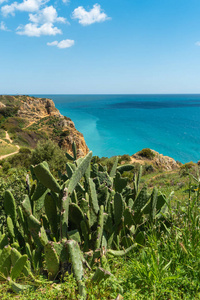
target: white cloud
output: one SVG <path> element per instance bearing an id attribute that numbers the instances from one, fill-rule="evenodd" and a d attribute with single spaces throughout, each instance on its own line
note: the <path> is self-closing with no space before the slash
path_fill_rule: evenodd
<path id="1" fill-rule="evenodd" d="M 21 35 L 25 35 L 31 37 L 36 36 L 34 37 L 39 37 L 43 35 L 53 35 L 53 36 L 57 34 L 62 34 L 62 31 L 56 27 L 51 23 L 45 23 L 39 27 L 38 24 L 29 23 L 24 26 L 19 26 L 17 29 L 17 34 Z"/>
<path id="2" fill-rule="evenodd" d="M 9 31 L 7 27 L 3 21 L 1 21 L 0 26 L 0 30 L 5 31 Z"/>
<path id="3" fill-rule="evenodd" d="M 57 22 L 66 23 L 66 19 L 62 17 L 58 17 L 58 15 L 56 10 L 53 6 L 49 6 L 47 7 L 46 7 L 37 13 L 35 14 L 29 14 L 29 20 L 34 23 L 42 23 L 40 24 L 47 23 L 52 23 Z"/>
<path id="4" fill-rule="evenodd" d="M 30 23 L 24 25 L 20 25 L 16 30 L 17 34 L 22 35 L 39 37 L 43 35 L 51 35 L 62 34 L 62 30 L 53 25 L 55 22 L 66 23 L 66 19 L 62 17 L 58 17 L 56 9 L 52 6 L 48 6 L 40 10 L 40 6 L 44 4 L 50 0 L 24 0 L 21 4 L 15 2 L 10 5 L 5 5 L 7 6 L 2 7 L 2 12 L 5 16 L 9 14 L 15 15 L 14 14 L 16 10 L 31 12 L 37 12 L 34 14 L 29 14 Z"/>
<path id="5" fill-rule="evenodd" d="M 9 14 L 15 15 L 14 14 L 16 10 L 31 12 L 37 12 L 34 14 L 29 14 L 30 23 L 24 25 L 20 25 L 16 30 L 17 34 L 21 35 L 25 35 L 31 37 L 36 36 L 34 37 L 39 37 L 43 35 L 51 35 L 62 34 L 62 30 L 53 25 L 55 22 L 66 23 L 66 19 L 62 17 L 58 17 L 56 9 L 52 6 L 48 6 L 40 10 L 40 6 L 44 4 L 50 0 L 25 0 L 19 4 L 15 2 L 10 5 L 5 5 L 7 6 L 2 7 L 2 11 L 5 16 Z"/>
<path id="6" fill-rule="evenodd" d="M 195 45 L 200 46 L 200 41 L 197 41 L 195 44 Z"/>
<path id="7" fill-rule="evenodd" d="M 0 6 L 3 2 L 7 2 L 7 0 L 0 0 Z"/>
<path id="8" fill-rule="evenodd" d="M 61 49 L 72 47 L 74 44 L 75 43 L 74 40 L 66 39 L 67 40 L 63 40 L 59 42 L 58 41 L 54 41 L 50 43 L 47 43 L 48 46 L 56 46 Z"/>
<path id="9" fill-rule="evenodd" d="M 16 10 L 20 11 L 31 12 L 37 12 L 40 8 L 43 5 L 49 1 L 50 0 L 23 0 L 23 2 L 19 3 L 18 2 L 14 2 L 10 5 L 6 5 L 1 8 L 2 14 L 5 16 L 10 15 L 8 14 L 14 15 L 14 14 Z"/>
<path id="10" fill-rule="evenodd" d="M 62 0 L 62 2 L 66 4 L 70 3 L 70 0 Z"/>
<path id="11" fill-rule="evenodd" d="M 37 0 L 24 0 L 23 2 L 17 5 L 17 10 L 23 11 L 30 12 L 38 11 L 41 6 L 42 5 L 48 2 L 49 1 Z"/>
<path id="12" fill-rule="evenodd" d="M 103 22 L 109 19 L 110 19 L 102 10 L 100 5 L 96 3 L 90 11 L 86 11 L 82 6 L 80 6 L 73 11 L 72 16 L 73 19 L 78 19 L 80 24 L 85 26 L 88 25 L 98 22 Z"/>
<path id="13" fill-rule="evenodd" d="M 1 11 L 4 16 L 10 15 L 8 14 L 14 15 L 14 12 L 16 8 L 17 3 L 15 2 L 10 5 L 6 5 L 1 8 Z"/>

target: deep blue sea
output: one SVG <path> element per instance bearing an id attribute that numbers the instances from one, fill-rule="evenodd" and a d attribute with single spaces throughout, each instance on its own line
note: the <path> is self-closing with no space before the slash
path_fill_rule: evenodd
<path id="1" fill-rule="evenodd" d="M 71 118 L 75 124 L 76 128 L 83 134 L 89 149 L 93 151 L 93 155 L 108 157 L 116 155 L 130 154 L 131 155 L 144 148 L 150 148 L 184 163 L 191 161 L 197 162 L 200 158 L 200 95 L 34 95 L 37 96 L 51 98 L 61 113 L 61 114 Z"/>

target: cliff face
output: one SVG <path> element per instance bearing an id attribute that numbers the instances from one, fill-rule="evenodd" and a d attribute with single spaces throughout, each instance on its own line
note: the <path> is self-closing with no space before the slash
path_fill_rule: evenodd
<path id="1" fill-rule="evenodd" d="M 61 148 L 70 153 L 72 153 L 72 145 L 75 141 L 77 148 L 78 156 L 85 156 L 88 152 L 88 148 L 85 142 L 83 135 L 78 131 L 76 129 L 73 122 L 68 118 L 60 114 L 59 110 L 55 108 L 55 104 L 51 99 L 43 98 L 38 98 L 26 96 L 0 96 L 0 128 L 1 128 L 10 132 L 11 136 L 15 143 L 24 146 L 29 146 L 34 148 L 39 140 L 50 138 L 51 139 L 58 143 Z"/>
<path id="2" fill-rule="evenodd" d="M 35 122 L 35 121 L 45 117 L 52 116 L 58 117 L 62 118 L 63 117 L 55 106 L 54 102 L 50 99 L 44 98 L 37 98 L 29 97 L 27 96 L 25 101 L 21 101 L 21 104 L 17 113 L 18 116 L 22 118 L 28 118 L 31 122 Z"/>

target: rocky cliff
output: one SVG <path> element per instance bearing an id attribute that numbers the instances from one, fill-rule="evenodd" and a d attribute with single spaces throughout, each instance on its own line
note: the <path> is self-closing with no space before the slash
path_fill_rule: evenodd
<path id="1" fill-rule="evenodd" d="M 22 118 L 28 118 L 31 122 L 35 122 L 35 121 L 45 117 L 52 116 L 56 117 L 63 118 L 63 117 L 55 106 L 54 102 L 50 99 L 44 98 L 39 98 L 31 97 L 27 96 L 24 100 L 21 100 L 21 103 L 18 110 L 17 115 Z"/>
<path id="2" fill-rule="evenodd" d="M 10 134 L 15 144 L 19 144 L 21 146 L 29 146 L 34 148 L 39 140 L 50 138 L 59 144 L 61 148 L 71 153 L 72 151 L 72 145 L 75 141 L 77 148 L 78 156 L 84 156 L 89 152 L 83 136 L 79 131 L 77 131 L 71 119 L 61 115 L 58 109 L 57 110 L 54 103 L 51 99 L 43 98 L 39 98 L 27 96 L 4 96 L 0 96 L 0 128 L 7 130 Z"/>
<path id="3" fill-rule="evenodd" d="M 148 149 L 148 148 L 140 151 L 131 156 L 131 162 L 134 163 L 138 163 L 143 165 L 148 164 L 152 165 L 154 168 L 159 169 L 166 170 L 170 171 L 176 169 L 180 167 L 179 163 L 176 162 L 173 158 L 160 154 L 154 150 Z M 142 154 L 144 153 L 145 154 L 145 151 L 143 150 L 149 150 L 146 153 L 147 153 L 151 154 L 146 156 Z"/>

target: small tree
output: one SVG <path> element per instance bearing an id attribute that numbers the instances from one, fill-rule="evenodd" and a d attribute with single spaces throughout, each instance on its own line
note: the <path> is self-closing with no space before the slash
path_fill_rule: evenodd
<path id="1" fill-rule="evenodd" d="M 66 162 L 66 158 L 65 153 L 61 148 L 60 150 L 59 146 L 52 141 L 50 140 L 46 140 L 48 141 L 39 141 L 37 145 L 32 154 L 31 163 L 35 165 L 43 161 L 47 161 L 52 171 L 63 171 Z"/>

